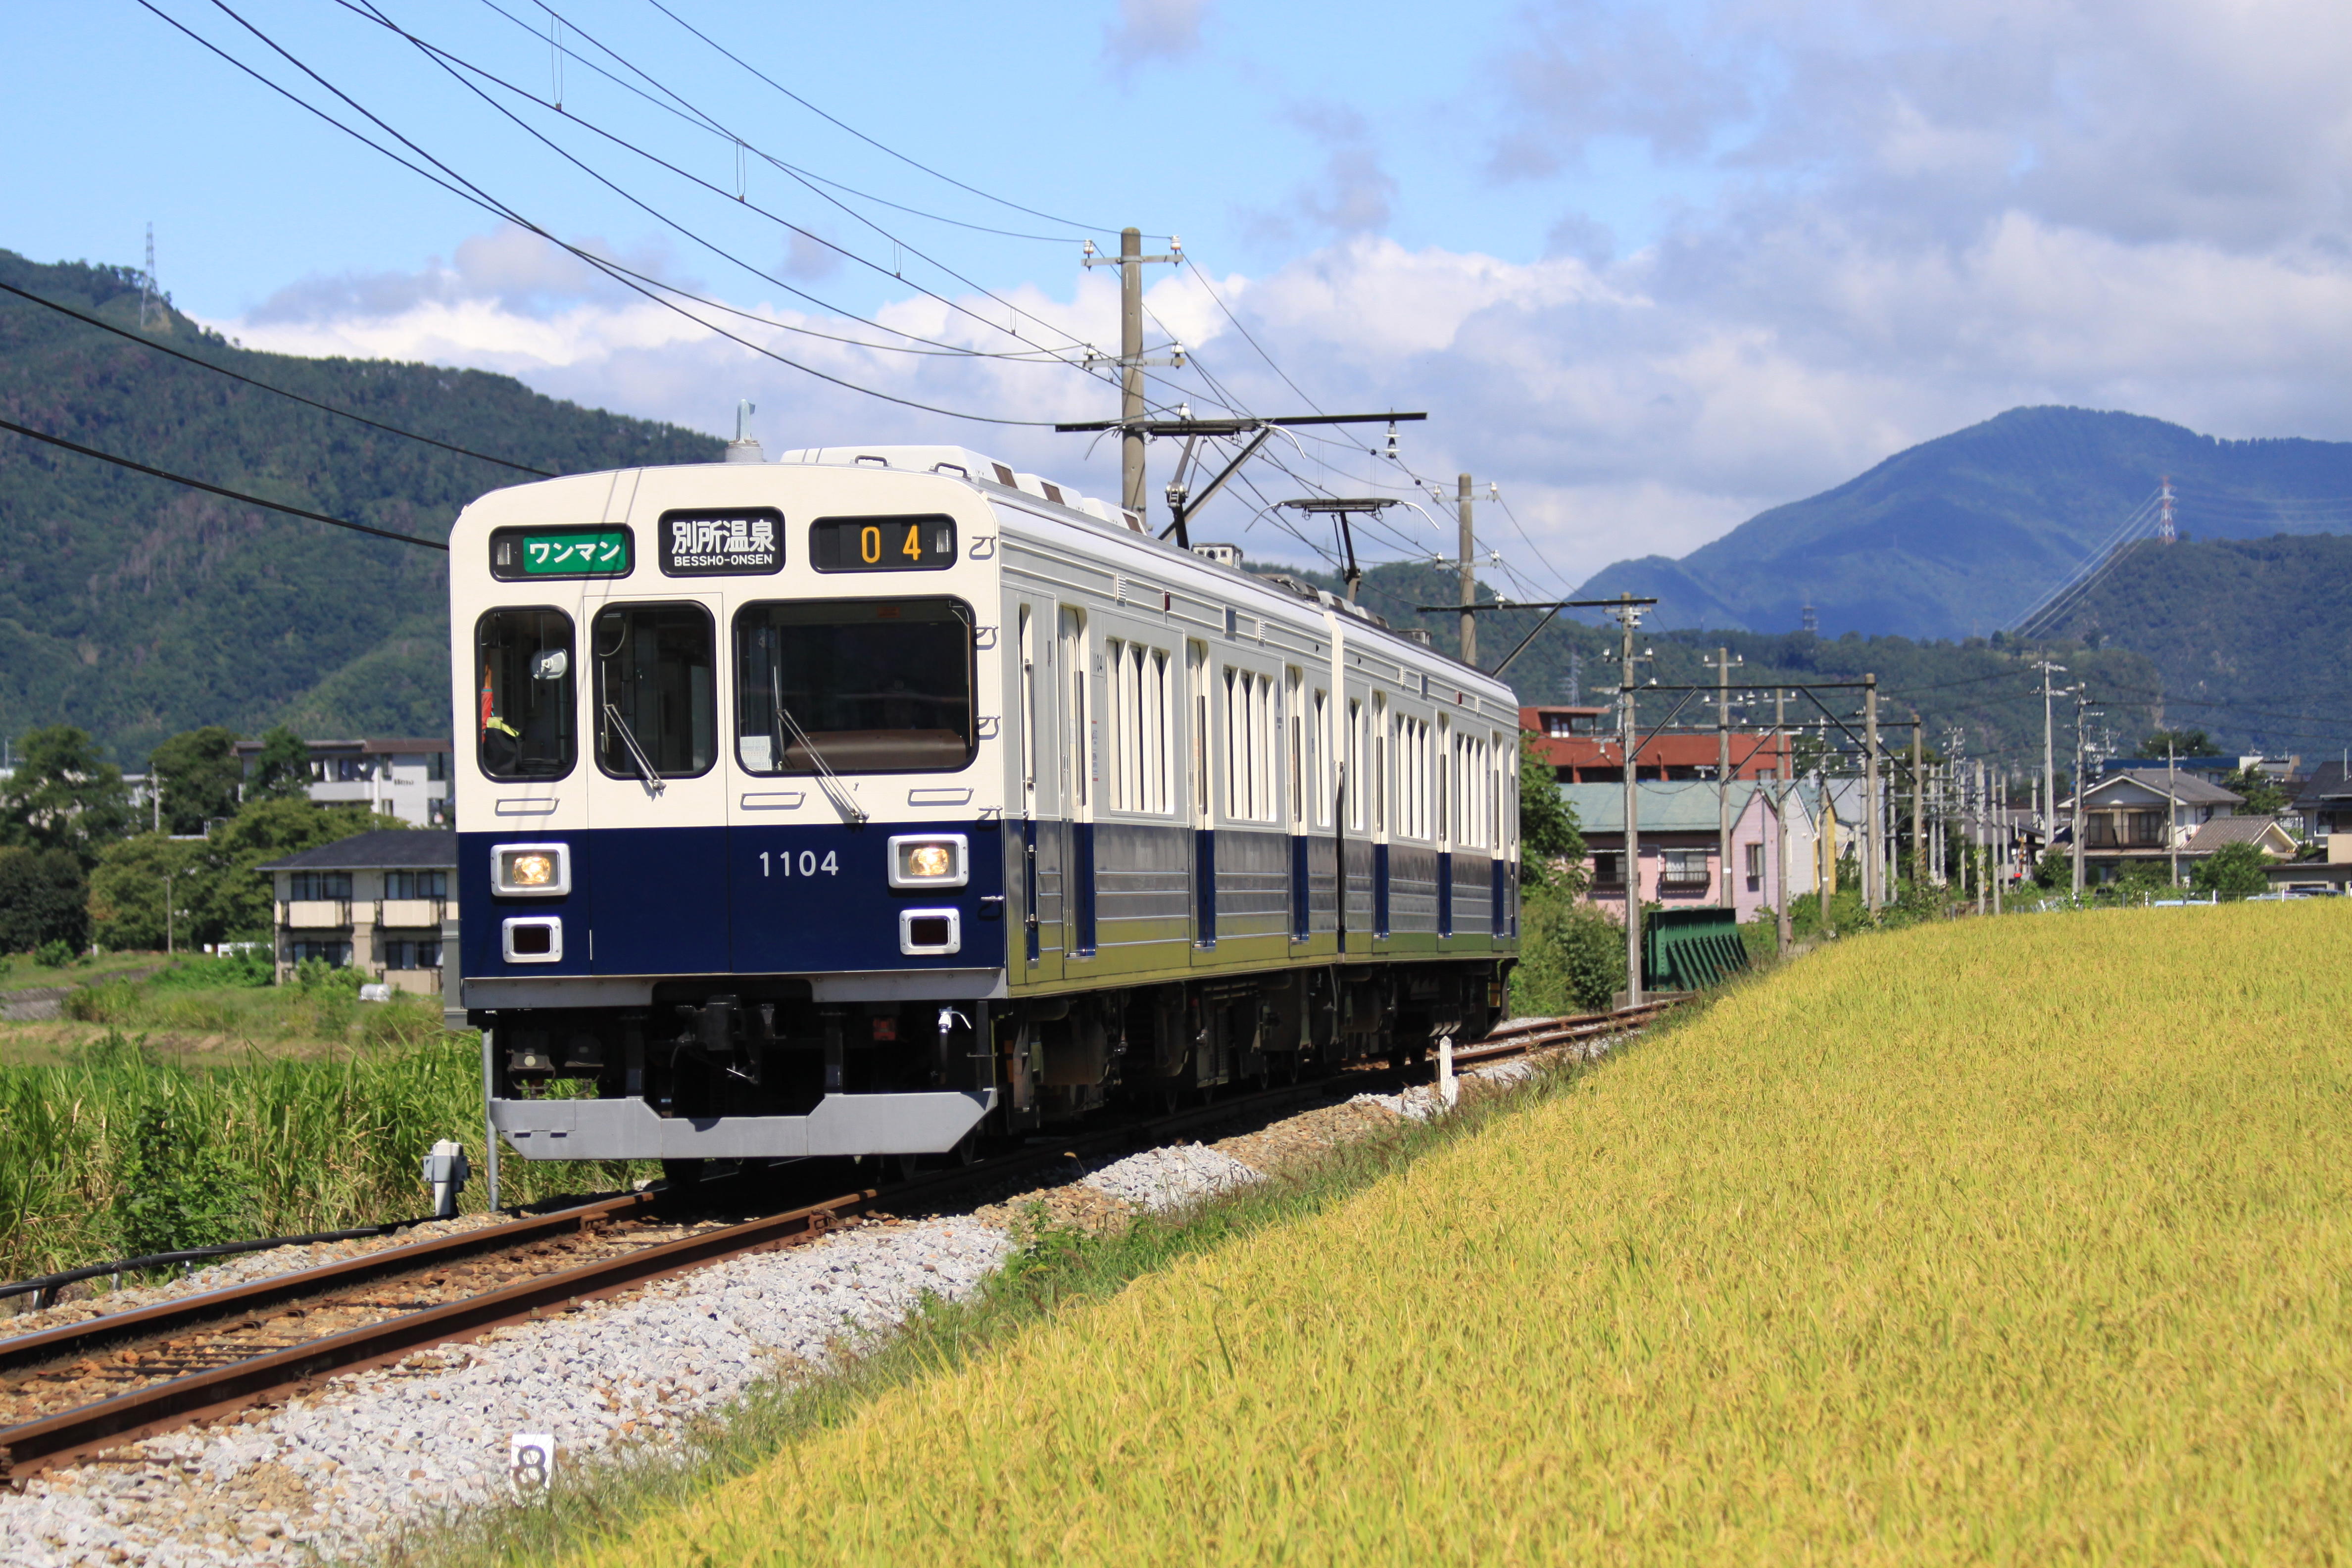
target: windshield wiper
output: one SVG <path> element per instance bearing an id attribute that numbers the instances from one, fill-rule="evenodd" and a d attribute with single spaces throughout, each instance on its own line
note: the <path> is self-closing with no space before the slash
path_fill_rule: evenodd
<path id="1" fill-rule="evenodd" d="M 784 706 L 781 693 L 781 661 L 771 661 L 771 688 L 772 710 L 781 732 L 775 737 L 778 768 L 782 768 L 785 748 L 782 731 L 789 731 L 793 742 L 800 747 L 810 761 L 820 787 L 852 826 L 861 826 L 869 818 L 849 795 L 846 788 L 804 730 Z"/>
<path id="2" fill-rule="evenodd" d="M 608 722 L 617 730 L 649 794 L 659 795 L 666 788 L 666 782 L 659 777 L 630 727 L 614 704 L 608 702 L 604 707 Z"/>

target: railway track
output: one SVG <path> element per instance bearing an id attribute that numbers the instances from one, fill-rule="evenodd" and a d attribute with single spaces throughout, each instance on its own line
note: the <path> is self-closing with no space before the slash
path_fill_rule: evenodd
<path id="1" fill-rule="evenodd" d="M 952 1188 L 1025 1177 L 1068 1162 L 1176 1140 L 1200 1128 L 1329 1098 L 1329 1078 L 1241 1096 L 877 1188 L 858 1188 L 738 1223 L 679 1216 L 667 1194 L 631 1194 L 0 1341 L 0 1479 L 13 1484 L 164 1431 L 282 1402 L 315 1391 L 326 1378 L 396 1363 L 416 1352 L 625 1292 L 725 1258 L 808 1242 L 854 1216 L 935 1200 Z M 1468 1066 L 1642 1027 L 1673 999 L 1612 1014 L 1517 1021 L 1454 1053 L 1456 1066 Z"/>

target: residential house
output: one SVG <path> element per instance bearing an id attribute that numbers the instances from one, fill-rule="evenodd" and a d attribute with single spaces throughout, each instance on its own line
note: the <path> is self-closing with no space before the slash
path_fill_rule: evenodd
<path id="1" fill-rule="evenodd" d="M 453 826 L 449 777 L 452 745 L 446 740 L 428 739 L 317 740 L 307 742 L 310 779 L 307 793 L 312 801 L 324 805 L 360 804 L 423 828 Z M 263 742 L 248 739 L 234 745 L 247 777 L 251 777 Z"/>
<path id="2" fill-rule="evenodd" d="M 1718 790 L 1713 782 L 1672 782 L 1638 784 L 1639 892 L 1642 900 L 1672 908 L 1717 904 L 1723 891 Z M 1731 895 L 1734 908 L 1741 921 L 1779 905 L 1783 892 L 1774 832 L 1775 784 L 1743 779 L 1727 786 L 1732 824 Z M 1575 812 L 1587 845 L 1588 902 L 1622 915 L 1625 893 L 1624 790 L 1621 784 L 1562 784 L 1559 795 Z M 1790 888 L 1800 895 L 1819 886 L 1820 837 L 1815 825 L 1822 803 L 1811 785 L 1790 785 L 1787 822 Z"/>
<path id="3" fill-rule="evenodd" d="M 2226 845 L 2250 843 L 2271 860 L 2293 860 L 2301 847 L 2276 816 L 2231 816 L 2211 817 L 2198 827 L 2182 851 L 2184 858 L 2209 857 Z"/>
<path id="4" fill-rule="evenodd" d="M 2136 863 L 2167 868 L 2173 855 L 2189 855 L 2189 843 L 2199 830 L 2216 818 L 2227 818 L 2243 797 L 2192 773 L 2158 770 L 2134 770 L 2104 778 L 2082 793 L 2084 825 L 2081 852 L 2086 883 L 2115 881 Z M 2074 801 L 2070 797 L 2059 803 L 2058 816 L 2063 833 L 2070 834 Z"/>
<path id="5" fill-rule="evenodd" d="M 2322 839 L 2333 835 L 2352 835 L 2352 782 L 2342 761 L 2321 763 L 2302 784 L 2290 810 L 2295 828 L 2305 839 Z M 2332 860 L 2336 847 L 2330 844 Z"/>
<path id="6" fill-rule="evenodd" d="M 1536 704 L 1520 709 L 1520 730 L 1537 736 L 1536 750 L 1561 784 L 1623 783 L 1623 748 L 1609 708 Z M 1711 731 L 1682 731 L 1642 735 L 1637 742 L 1637 777 L 1663 782 L 1714 779 L 1720 761 L 1717 734 Z M 1730 777 L 1742 780 L 1787 774 L 1789 750 L 1787 735 L 1740 728 L 1729 733 Z"/>
<path id="7" fill-rule="evenodd" d="M 374 830 L 261 865 L 275 879 L 277 965 L 280 981 L 307 959 L 320 959 L 335 967 L 356 966 L 396 989 L 429 994 L 442 992 L 444 962 L 457 952 L 457 835 L 447 830 Z"/>

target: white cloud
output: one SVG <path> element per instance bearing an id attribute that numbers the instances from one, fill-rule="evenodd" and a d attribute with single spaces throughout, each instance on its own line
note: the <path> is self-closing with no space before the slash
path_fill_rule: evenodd
<path id="1" fill-rule="evenodd" d="M 1104 55 L 1117 75 L 1125 76 L 1147 62 L 1178 59 L 1199 51 L 1202 28 L 1211 10 L 1209 0 L 1119 0 L 1118 18 L 1105 32 Z"/>
<path id="2" fill-rule="evenodd" d="M 2308 0 L 2002 2 L 1725 0 L 1672 15 L 1583 4 L 1530 9 L 1485 158 L 1512 200 L 1560 202 L 1551 256 L 1524 261 L 1381 237 L 1391 206 L 1412 199 L 1383 170 L 1365 123 L 1336 110 L 1292 110 L 1328 159 L 1300 173 L 1297 205 L 1332 237 L 1259 276 L 1216 280 L 1250 331 L 1325 408 L 1428 408 L 1432 422 L 1402 433 L 1408 460 L 1447 484 L 1459 468 L 1498 480 L 1570 584 L 1615 556 L 1684 552 L 1759 509 L 1840 482 L 1902 447 L 2027 402 L 2129 408 L 2224 436 L 2352 437 L 2340 372 L 2352 349 L 2351 32 Z M 1115 483 L 1109 447 L 1027 426 L 979 428 L 856 395 L 726 342 L 512 232 L 481 237 L 419 275 L 302 282 L 227 328 L 259 347 L 444 360 L 508 370 L 552 394 L 723 432 L 737 396 L 753 397 L 772 447 L 876 439 L 955 439 L 1102 491 Z M 889 353 L 795 335 L 796 327 L 872 340 L 872 329 L 740 300 L 767 322 L 750 336 L 812 367 L 917 401 L 1040 422 L 1111 413 L 1109 386 L 1024 360 Z M 1705 179 L 1715 194 L 1628 254 L 1550 184 L 1607 141 Z M 1256 410 L 1297 403 L 1188 273 L 1159 274 L 1149 294 L 1153 314 Z M 913 297 L 879 312 L 886 324 L 951 345 L 1020 353 L 995 301 Z M 1094 272 L 1058 297 L 1030 288 L 1006 298 L 1098 343 L 1116 340 L 1115 285 Z M 1126 6 L 1121 26 L 1190 48 L 1202 6 Z M 1395 473 L 1336 436 L 1305 444 L 1360 480 Z M 1481 531 L 1522 562 L 1528 555 L 1500 518 Z"/>

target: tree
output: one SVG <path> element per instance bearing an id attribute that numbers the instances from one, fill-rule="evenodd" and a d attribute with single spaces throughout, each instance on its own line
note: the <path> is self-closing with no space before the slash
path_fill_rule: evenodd
<path id="1" fill-rule="evenodd" d="M 69 850 L 17 848 L 0 848 L 0 953 L 31 952 L 48 942 L 59 942 L 79 952 L 88 939 L 87 890 L 80 862 Z"/>
<path id="2" fill-rule="evenodd" d="M 20 742 L 21 758 L 0 796 L 0 826 L 10 842 L 27 847 L 68 850 L 84 868 L 95 863 L 100 846 L 126 832 L 130 818 L 128 796 L 119 768 L 104 760 L 90 735 L 77 727 L 60 724 L 32 731 Z"/>
<path id="3" fill-rule="evenodd" d="M 175 735 L 157 745 L 151 755 L 151 776 L 160 790 L 165 831 L 184 835 L 203 834 L 208 822 L 233 816 L 238 808 L 241 765 L 234 752 L 237 733 L 222 726 L 208 726 Z"/>
<path id="4" fill-rule="evenodd" d="M 93 939 L 111 950 L 163 949 L 173 937 L 178 945 L 189 945 L 195 937 L 191 906 L 205 875 L 205 845 L 174 840 L 152 831 L 110 844 L 90 875 L 88 902 Z M 167 889 L 179 914 L 168 924 L 165 916 Z"/>
<path id="5" fill-rule="evenodd" d="M 265 732 L 245 790 L 245 800 L 305 798 L 311 780 L 308 748 L 300 737 L 282 723 Z"/>
<path id="6" fill-rule="evenodd" d="M 373 830 L 406 828 L 409 825 L 394 816 L 376 815 L 361 805 L 320 805 L 299 797 L 250 800 L 236 816 L 214 832 L 192 876 L 193 890 L 177 902 L 191 917 L 190 941 L 211 942 L 268 936 L 275 925 L 273 877 L 254 868 L 285 856 Z"/>
<path id="7" fill-rule="evenodd" d="M 2190 885 L 2200 892 L 2217 892 L 2224 899 L 2241 899 L 2266 891 L 2269 883 L 2264 869 L 2270 859 L 2252 843 L 2232 843 L 2222 847 L 2193 868 Z"/>
<path id="8" fill-rule="evenodd" d="M 2242 796 L 2241 803 L 2233 808 L 2233 814 L 2240 816 L 2274 816 L 2287 809 L 2292 804 L 2291 795 L 2256 764 L 2231 772 L 2224 779 L 2222 786 Z"/>
<path id="9" fill-rule="evenodd" d="M 2040 857 L 2034 868 L 2033 879 L 2038 886 L 2045 889 L 2072 891 L 2073 858 L 2069 847 L 2053 845 L 2046 848 Z"/>
<path id="10" fill-rule="evenodd" d="M 2178 757 L 2213 757 L 2226 754 L 2212 743 L 2203 730 L 2160 730 L 2150 732 L 2142 742 L 2140 754 L 2144 757 L 2159 757 L 2167 754 L 2168 746 Z"/>
<path id="11" fill-rule="evenodd" d="M 1523 886 L 1559 885 L 1570 893 L 1581 892 L 1587 878 L 1582 864 L 1587 849 L 1573 808 L 1561 797 L 1551 766 L 1542 757 L 1534 733 L 1521 734 L 1519 825 Z"/>

